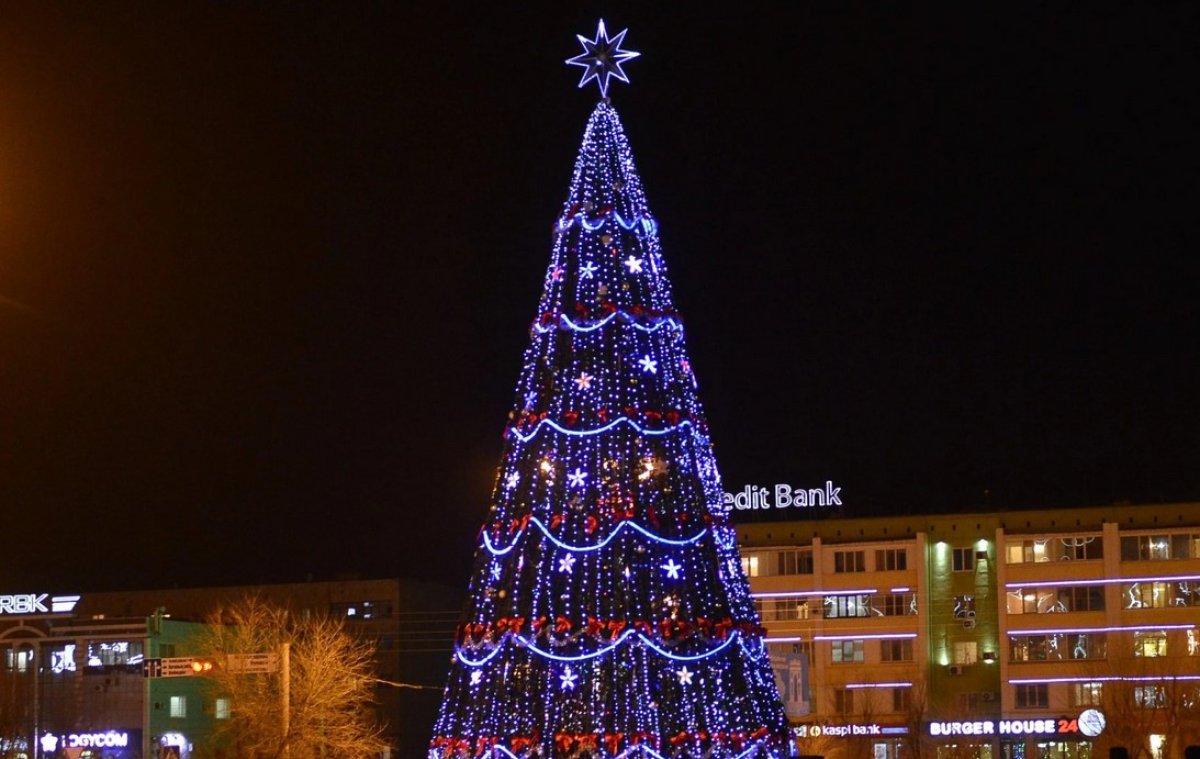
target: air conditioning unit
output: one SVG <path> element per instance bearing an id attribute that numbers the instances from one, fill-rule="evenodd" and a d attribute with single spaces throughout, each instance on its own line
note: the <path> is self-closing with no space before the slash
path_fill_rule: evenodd
<path id="1" fill-rule="evenodd" d="M 963 674 L 963 667 L 960 665 L 951 665 L 949 668 L 949 674 L 952 676 L 959 676 Z"/>
<path id="2" fill-rule="evenodd" d="M 968 618 L 962 620 L 962 627 L 965 629 L 974 629 L 976 624 L 975 619 Z"/>

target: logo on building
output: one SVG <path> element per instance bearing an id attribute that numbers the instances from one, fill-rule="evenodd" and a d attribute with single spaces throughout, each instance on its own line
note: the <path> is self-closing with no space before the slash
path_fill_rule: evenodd
<path id="1" fill-rule="evenodd" d="M 82 596 L 77 595 L 63 596 L 53 596 L 43 593 L 29 593 L 27 594 L 0 594 L 0 615 L 60 614 L 72 612 Z"/>
<path id="2" fill-rule="evenodd" d="M 841 487 L 827 480 L 823 488 L 796 488 L 788 484 L 776 484 L 772 490 L 764 486 L 748 485 L 740 493 L 725 492 L 723 500 L 723 504 L 726 510 L 743 510 L 795 508 L 834 507 L 843 505 L 840 497 Z"/>

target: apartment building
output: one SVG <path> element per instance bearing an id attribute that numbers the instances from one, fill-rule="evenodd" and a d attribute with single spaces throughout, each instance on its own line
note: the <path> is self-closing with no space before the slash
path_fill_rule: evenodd
<path id="1" fill-rule="evenodd" d="M 1014 759 L 1089 759 L 1124 749 L 1132 756 L 1173 759 L 1200 738 L 1200 503 L 1184 503 L 1052 510 L 758 522 L 738 526 L 743 559 L 776 662 L 801 660 L 805 673 L 780 678 L 792 692 L 802 680 L 806 692 L 791 699 L 805 708 L 790 710 L 799 753 L 878 759 L 927 756 Z"/>

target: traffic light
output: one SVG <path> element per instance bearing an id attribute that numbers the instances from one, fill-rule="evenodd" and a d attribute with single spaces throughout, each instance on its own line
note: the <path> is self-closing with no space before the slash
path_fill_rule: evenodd
<path id="1" fill-rule="evenodd" d="M 212 659 L 201 659 L 197 658 L 192 660 L 191 665 L 192 675 L 202 675 L 211 674 L 215 667 Z"/>

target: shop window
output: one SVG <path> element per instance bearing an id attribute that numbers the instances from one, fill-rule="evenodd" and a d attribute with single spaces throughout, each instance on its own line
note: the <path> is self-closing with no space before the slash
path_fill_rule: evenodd
<path id="1" fill-rule="evenodd" d="M 903 548 L 891 549 L 875 550 L 875 567 L 876 571 L 898 571 L 907 569 L 907 550 Z"/>
<path id="2" fill-rule="evenodd" d="M 18 648 L 5 648 L 5 659 L 6 671 L 12 673 L 26 673 L 31 669 L 33 660 L 33 649 L 26 647 Z"/>
<path id="3" fill-rule="evenodd" d="M 865 572 L 865 552 L 861 550 L 856 551 L 834 551 L 834 569 L 835 573 Z"/>
<path id="4" fill-rule="evenodd" d="M 187 700 L 186 696 L 170 696 L 169 701 L 169 716 L 172 718 L 187 718 Z"/>
<path id="5" fill-rule="evenodd" d="M 1048 707 L 1048 685 L 1044 684 L 1034 684 L 1032 685 L 1019 685 L 1015 686 L 1015 704 L 1017 708 L 1044 708 Z"/>
<path id="6" fill-rule="evenodd" d="M 952 552 L 952 568 L 954 572 L 966 572 L 973 571 L 974 567 L 974 548 L 954 548 Z"/>
<path id="7" fill-rule="evenodd" d="M 862 663 L 864 660 L 864 639 L 846 639 L 832 642 L 832 661 L 835 664 L 850 663 Z"/>
<path id="8" fill-rule="evenodd" d="M 144 641 L 88 641 L 86 666 L 91 668 L 102 667 L 141 665 L 144 660 Z"/>

